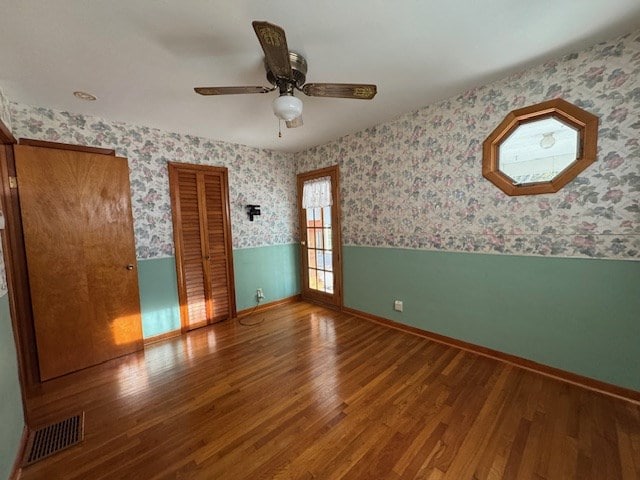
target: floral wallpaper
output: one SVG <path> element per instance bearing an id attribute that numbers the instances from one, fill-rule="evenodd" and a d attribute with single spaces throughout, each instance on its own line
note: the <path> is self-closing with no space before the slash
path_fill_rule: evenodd
<path id="1" fill-rule="evenodd" d="M 10 104 L 8 99 L 5 95 L 2 89 L 0 87 L 0 119 L 11 132 L 12 128 L 12 125 L 10 111 Z"/>
<path id="2" fill-rule="evenodd" d="M 10 114 L 9 101 L 0 88 L 0 119 L 9 130 L 11 130 L 12 126 Z M 7 292 L 7 288 L 5 266 L 3 252 L 3 245 L 0 240 L 0 297 L 4 296 Z M 0 220 L 3 216 L 0 204 Z M 0 233 L 4 236 L 4 231 Z"/>
<path id="3" fill-rule="evenodd" d="M 404 115 L 394 120 L 296 154 L 297 170 L 303 172 L 337 163 L 340 167 L 344 243 L 348 245 L 554 256 L 640 259 L 640 35 L 639 31 L 576 53 L 568 55 Z M 558 193 L 523 197 L 509 197 L 481 176 L 482 142 L 511 110 L 559 96 L 599 116 L 598 160 Z"/>
<path id="4" fill-rule="evenodd" d="M 629 259 L 640 259 L 640 31 L 540 65 L 406 114 L 397 119 L 293 155 L 264 150 L 92 117 L 14 103 L 10 105 L 14 136 L 115 148 L 118 154 L 129 158 L 137 252 L 140 259 L 173 255 L 173 247 L 166 161 L 175 161 L 229 167 L 233 241 L 235 248 L 291 243 L 297 239 L 295 173 L 338 163 L 340 167 L 344 244 L 353 245 L 514 254 Z M 482 142 L 510 110 L 559 96 L 599 116 L 598 160 L 558 193 L 534 196 L 508 197 L 481 176 Z M 262 216 L 249 223 L 243 207 L 250 202 L 262 205 Z M 0 94 L 0 115 L 6 115 L 6 98 Z"/>
<path id="5" fill-rule="evenodd" d="M 11 109 L 14 136 L 20 137 L 109 148 L 114 148 L 117 154 L 129 159 L 133 215 L 138 259 L 145 259 L 174 255 L 172 225 L 167 168 L 168 161 L 228 167 L 233 244 L 235 248 L 240 248 L 292 243 L 297 236 L 295 168 L 292 154 L 264 150 L 193 136 L 167 132 L 152 128 L 105 120 L 100 118 L 13 103 Z M 261 216 L 250 222 L 245 212 L 246 204 L 261 204 Z"/>

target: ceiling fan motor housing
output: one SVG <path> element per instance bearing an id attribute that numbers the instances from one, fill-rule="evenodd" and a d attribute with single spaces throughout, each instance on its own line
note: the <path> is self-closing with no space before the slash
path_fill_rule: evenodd
<path id="1" fill-rule="evenodd" d="M 302 55 L 289 51 L 289 57 L 292 70 L 294 83 L 292 84 L 290 79 L 278 79 L 270 70 L 265 60 L 266 78 L 271 84 L 280 88 L 283 94 L 283 86 L 285 91 L 290 90 L 292 91 L 294 87 L 300 88 L 305 84 L 307 71 L 308 68 L 306 59 Z"/>

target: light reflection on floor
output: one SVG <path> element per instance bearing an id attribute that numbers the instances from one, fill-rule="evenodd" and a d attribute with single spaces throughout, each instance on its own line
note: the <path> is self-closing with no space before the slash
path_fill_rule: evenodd
<path id="1" fill-rule="evenodd" d="M 189 333 L 178 339 L 172 339 L 147 346 L 144 351 L 130 356 L 121 364 L 117 368 L 117 378 L 121 397 L 144 394 L 154 379 L 172 369 L 177 365 L 185 363 L 191 367 L 200 360 L 204 352 L 211 353 L 215 352 L 218 346 L 215 328 L 209 327 L 203 327 L 207 330 L 199 330 Z"/>
<path id="2" fill-rule="evenodd" d="M 311 380 L 315 390 L 319 398 L 323 403 L 331 397 L 339 401 L 339 375 L 337 370 L 336 357 L 336 339 L 335 324 L 334 320 L 323 317 L 323 315 L 315 313 L 311 315 L 309 322 L 311 329 L 311 338 L 315 349 L 322 349 L 325 353 L 322 355 L 314 355 L 310 356 L 312 364 L 312 371 L 321 373 L 314 374 Z"/>
<path id="3" fill-rule="evenodd" d="M 116 376 L 119 388 L 119 398 L 125 398 L 132 395 L 136 396 L 147 391 L 149 384 L 149 379 L 146 368 L 146 361 L 144 356 L 130 355 L 130 359 L 118 366 Z"/>
<path id="4" fill-rule="evenodd" d="M 197 356 L 201 356 L 203 352 L 211 353 L 215 351 L 217 344 L 215 327 L 204 327 L 206 331 L 198 331 L 191 334 L 187 334 L 183 340 L 186 348 L 186 357 L 188 360 L 190 365 L 197 360 Z"/>

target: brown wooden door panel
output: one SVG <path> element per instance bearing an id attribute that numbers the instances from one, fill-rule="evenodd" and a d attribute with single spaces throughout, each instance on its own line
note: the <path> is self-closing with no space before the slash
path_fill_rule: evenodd
<path id="1" fill-rule="evenodd" d="M 230 290 L 228 274 L 229 266 L 229 252 L 227 251 L 224 202 L 225 193 L 223 189 L 224 181 L 222 172 L 218 173 L 204 173 L 205 197 L 206 202 L 209 259 L 210 277 L 210 286 L 212 302 L 213 320 L 220 321 L 229 318 L 231 315 L 229 298 Z"/>
<path id="2" fill-rule="evenodd" d="M 179 292 L 183 330 L 189 330 L 235 316 L 235 294 L 233 286 L 233 271 L 228 209 L 227 174 L 225 168 L 169 163 L 169 171 Z"/>
<path id="3" fill-rule="evenodd" d="M 204 278 L 204 267 L 203 263 L 201 229 L 199 213 L 199 198 L 197 182 L 197 176 L 196 172 L 179 171 L 177 176 L 178 182 L 178 198 L 182 227 L 182 232 L 180 240 L 183 257 L 182 267 L 188 287 L 185 291 L 186 316 L 184 320 L 190 329 L 207 324 L 207 317 L 206 296 Z"/>
<path id="4" fill-rule="evenodd" d="M 129 173 L 126 159 L 98 154 L 17 145 L 15 149 L 18 182 L 37 345 L 42 380 L 62 375 L 142 348 L 142 335 L 134 240 L 130 201 Z"/>
<path id="5" fill-rule="evenodd" d="M 301 243 L 301 261 L 302 273 L 301 294 L 302 298 L 329 306 L 338 307 L 342 306 L 342 281 L 340 216 L 339 175 L 338 165 L 309 172 L 297 174 L 298 209 Z M 321 214 L 321 221 L 308 222 L 306 209 L 302 208 L 302 200 L 304 183 L 309 181 L 327 176 L 331 178 L 331 189 L 333 204 L 330 208 L 330 221 L 325 225 L 324 208 Z M 324 283 L 327 268 L 317 265 L 318 255 L 325 259 L 324 230 L 321 226 L 330 226 L 331 254 L 331 269 L 328 274 L 333 276 L 333 293 L 318 290 L 312 287 L 309 275 L 322 275 Z"/>

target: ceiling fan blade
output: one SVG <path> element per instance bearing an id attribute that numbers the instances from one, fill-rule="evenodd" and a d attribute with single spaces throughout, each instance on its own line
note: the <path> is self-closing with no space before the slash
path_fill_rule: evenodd
<path id="1" fill-rule="evenodd" d="M 253 21 L 252 24 L 265 55 L 265 59 L 269 69 L 276 78 L 282 78 L 293 79 L 293 74 L 289 57 L 289 53 L 284 30 L 279 26 L 263 21 Z"/>
<path id="2" fill-rule="evenodd" d="M 220 95 L 243 94 L 267 93 L 273 90 L 265 87 L 259 86 L 230 86 L 228 87 L 198 87 L 194 88 L 195 92 L 201 95 Z"/>
<path id="3" fill-rule="evenodd" d="M 303 126 L 303 122 L 302 115 L 301 115 L 296 118 L 290 121 L 286 121 L 286 124 L 287 128 L 295 128 Z"/>
<path id="4" fill-rule="evenodd" d="M 309 96 L 342 98 L 363 99 L 367 100 L 371 99 L 376 95 L 377 91 L 376 85 L 370 84 L 355 84 L 323 83 L 309 83 L 302 86 L 302 91 Z"/>

